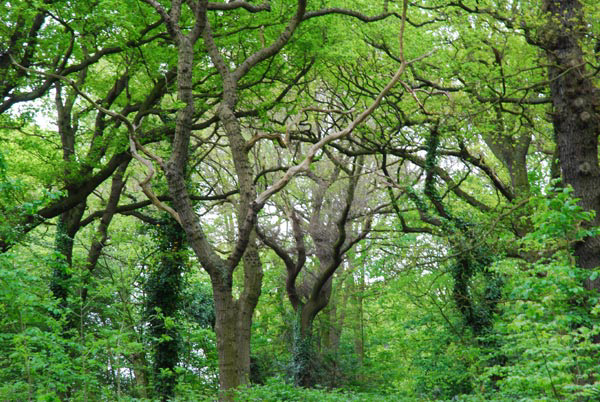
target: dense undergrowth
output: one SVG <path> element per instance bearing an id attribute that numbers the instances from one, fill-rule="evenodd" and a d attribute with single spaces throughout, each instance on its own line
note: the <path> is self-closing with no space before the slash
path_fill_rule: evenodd
<path id="1" fill-rule="evenodd" d="M 294 387 L 291 349 L 293 312 L 285 305 L 275 270 L 266 273 L 267 292 L 261 298 L 254 326 L 252 386 L 239 389 L 234 399 L 241 401 L 386 401 L 415 400 L 502 401 L 593 401 L 600 397 L 600 387 L 596 384 L 598 347 L 598 298 L 581 284 L 598 274 L 577 268 L 568 247 L 594 229 L 582 224 L 591 217 L 574 202 L 568 189 L 553 189 L 552 197 L 540 196 L 530 201 L 536 211 L 531 218 L 535 229 L 519 246 L 538 255 L 531 263 L 500 257 L 488 268 L 503 279 L 500 299 L 487 329 L 476 334 L 452 301 L 453 277 L 451 273 L 408 271 L 365 285 L 359 292 L 355 282 L 346 282 L 337 293 L 338 309 L 345 311 L 345 320 L 340 323 L 340 312 L 324 314 L 315 324 L 314 343 L 310 351 L 315 389 Z M 70 305 L 81 309 L 68 312 L 79 318 L 78 325 L 65 332 L 65 319 L 46 285 L 56 264 L 63 264 L 55 255 L 45 253 L 41 243 L 17 248 L 0 256 L 0 328 L 0 400 L 153 400 L 151 386 L 154 380 L 148 347 L 171 340 L 169 335 L 158 338 L 141 325 L 143 314 L 135 288 L 146 266 L 137 262 L 137 253 L 129 250 L 130 262 L 112 273 L 104 272 L 103 283 L 96 283 L 85 306 L 74 294 Z M 182 295 L 180 312 L 163 323 L 178 332 L 179 362 L 174 372 L 162 374 L 176 377 L 175 400 L 213 400 L 217 397 L 215 337 L 210 327 L 210 292 L 201 279 L 188 273 L 183 276 L 188 291 Z M 474 276 L 469 286 L 474 300 L 487 290 L 484 274 Z M 384 270 L 388 261 L 373 261 L 373 272 Z M 125 227 L 120 236 L 131 236 Z M 71 281 L 81 280 L 74 274 Z M 344 290 L 349 292 L 344 302 Z"/>

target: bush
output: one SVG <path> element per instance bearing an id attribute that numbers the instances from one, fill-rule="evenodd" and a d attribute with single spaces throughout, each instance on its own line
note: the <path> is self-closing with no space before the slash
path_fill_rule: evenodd
<path id="1" fill-rule="evenodd" d="M 317 389 L 308 389 L 294 386 L 285 382 L 282 378 L 275 377 L 269 379 L 265 385 L 244 388 L 237 390 L 234 399 L 239 402 L 280 401 L 315 402 L 370 401 L 394 401 L 399 400 L 398 396 L 390 395 L 383 396 L 383 395 L 371 393 L 358 393 L 352 392 L 342 389 L 333 390 Z"/>

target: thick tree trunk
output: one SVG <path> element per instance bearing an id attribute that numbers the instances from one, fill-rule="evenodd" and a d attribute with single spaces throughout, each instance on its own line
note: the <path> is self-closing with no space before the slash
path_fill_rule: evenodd
<path id="1" fill-rule="evenodd" d="M 251 320 L 253 308 L 250 309 L 243 299 L 239 302 L 233 299 L 233 272 L 235 267 L 220 258 L 210 244 L 199 222 L 187 191 L 184 173 L 187 165 L 191 126 L 194 114 L 194 103 L 192 91 L 194 55 L 193 45 L 195 38 L 186 37 L 180 32 L 176 21 L 168 20 L 168 25 L 177 39 L 179 57 L 178 64 L 178 100 L 185 103 L 185 107 L 178 112 L 172 154 L 164 169 L 175 208 L 186 233 L 188 241 L 202 265 L 211 277 L 215 307 L 215 328 L 219 361 L 219 380 L 222 393 L 220 399 L 230 401 L 233 397 L 228 391 L 244 382 L 242 372 L 249 372 L 249 352 L 240 353 L 240 342 L 244 343 L 243 348 L 249 348 L 250 341 L 237 331 L 249 332 L 250 323 L 240 325 L 238 318 L 240 310 L 245 312 L 241 315 Z M 203 26 L 206 17 L 201 12 L 196 23 Z M 242 197 L 250 198 L 253 194 L 248 194 L 242 189 Z M 240 370 L 240 363 L 247 368 Z M 256 292 L 250 292 L 253 296 Z"/>
<path id="2" fill-rule="evenodd" d="M 244 279 L 242 293 L 236 303 L 236 330 L 237 336 L 236 340 L 238 365 L 238 377 L 237 385 L 249 383 L 251 350 L 250 352 L 252 316 L 261 293 L 263 272 L 256 242 L 256 235 L 253 231 L 249 233 L 242 233 L 242 228 L 249 212 L 251 214 L 251 206 L 256 196 L 256 190 L 254 184 L 254 171 L 249 159 L 248 152 L 240 124 L 233 111 L 236 103 L 236 83 L 225 75 L 224 80 L 224 98 L 218 110 L 219 118 L 227 135 L 240 190 L 240 197 L 237 214 L 238 226 L 240 230 L 238 241 L 239 243 L 243 237 L 248 236 L 243 258 Z M 236 267 L 230 267 L 232 272 Z"/>
<path id="3" fill-rule="evenodd" d="M 313 299 L 314 298 L 309 299 L 303 307 L 301 313 L 300 323 L 301 333 L 304 336 L 310 337 L 312 334 L 312 328 L 314 320 L 318 313 L 324 309 L 328 305 L 332 289 L 332 279 L 330 278 L 326 283 L 319 293 L 317 298 Z"/>
<path id="4" fill-rule="evenodd" d="M 228 391 L 249 382 L 250 374 L 250 351 L 252 316 L 260 295 L 260 287 L 262 276 L 262 271 L 256 246 L 252 243 L 244 259 L 245 286 L 239 299 L 235 300 L 233 296 L 233 285 L 230 279 L 224 278 L 219 274 L 211 278 L 215 308 L 215 330 L 217 341 L 217 349 L 219 360 L 219 380 L 222 393 L 220 398 L 224 400 L 231 400 L 232 396 Z"/>
<path id="5" fill-rule="evenodd" d="M 215 330 L 217 341 L 217 349 L 219 361 L 219 378 L 220 388 L 222 393 L 220 399 L 225 400 L 232 400 L 232 395 L 227 392 L 237 387 L 242 383 L 240 376 L 237 329 L 237 304 L 232 295 L 232 285 L 230 281 L 225 281 L 213 278 L 213 294 L 215 305 Z"/>
<path id="6" fill-rule="evenodd" d="M 586 26 L 583 20 L 583 11 L 580 2 L 576 0 L 546 0 L 544 5 L 548 15 L 548 22 L 544 34 L 544 45 L 550 64 L 548 72 L 553 106 L 553 122 L 561 170 L 564 183 L 573 187 L 575 197 L 580 199 L 579 204 L 586 210 L 596 211 L 596 215 L 591 225 L 600 225 L 600 170 L 598 162 L 598 136 L 600 132 L 600 117 L 597 109 L 599 100 L 596 89 L 585 69 L 584 55 L 579 41 L 584 38 Z M 600 236 L 586 238 L 575 245 L 575 255 L 579 266 L 585 269 L 593 269 L 600 266 Z M 590 289 L 600 290 L 600 279 L 593 281 L 586 281 L 585 286 Z"/>
<path id="7" fill-rule="evenodd" d="M 60 215 L 57 224 L 55 239 L 55 250 L 64 257 L 64 261 L 57 261 L 53 271 L 52 281 L 50 286 L 54 296 L 59 299 L 61 309 L 66 310 L 69 284 L 72 275 L 71 273 L 74 238 L 79 229 L 81 220 L 86 206 L 85 202 L 81 202 Z M 71 93 L 63 103 L 62 87 L 56 84 L 55 103 L 57 110 L 57 124 L 61 139 L 62 157 L 66 165 L 62 172 L 64 179 L 64 184 L 70 197 L 73 193 L 73 172 L 69 167 L 75 154 L 75 130 L 73 129 L 71 112 L 76 98 Z M 77 327 L 72 314 L 67 320 L 65 331 Z"/>

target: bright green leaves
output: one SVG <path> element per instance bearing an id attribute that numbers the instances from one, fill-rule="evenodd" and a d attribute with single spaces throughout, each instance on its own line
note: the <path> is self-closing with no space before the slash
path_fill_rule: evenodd
<path id="1" fill-rule="evenodd" d="M 34 270 L 43 270 L 47 261 L 32 259 L 28 261 L 14 253 L 5 253 L 0 256 L 0 339 L 0 354 L 5 357 L 0 362 L 0 399 L 17 400 L 23 399 L 23 395 L 34 395 L 41 400 L 56 400 L 58 392 L 65 390 L 69 381 L 73 379 L 74 374 L 66 349 L 66 340 L 60 337 L 58 321 L 53 318 L 51 313 L 56 311 L 56 301 L 51 297 L 42 273 Z"/>
<path id="2" fill-rule="evenodd" d="M 494 382 L 503 397 L 537 398 L 541 395 L 559 399 L 579 395 L 589 387 L 579 385 L 587 382 L 597 371 L 595 360 L 598 354 L 598 349 L 593 340 L 600 332 L 597 310 L 598 297 L 584 288 L 584 279 L 598 277 L 597 271 L 584 270 L 577 267 L 571 252 L 572 245 L 585 236 L 597 233 L 595 228 L 587 228 L 587 223 L 594 215 L 580 208 L 570 188 L 555 187 L 550 189 L 546 195 L 538 195 L 531 199 L 533 229 L 522 241 L 523 250 L 530 256 L 531 263 L 503 260 L 493 268 L 507 279 L 505 297 L 494 327 L 501 339 L 500 344 L 503 360 L 487 368 L 482 377 Z"/>
<path id="3" fill-rule="evenodd" d="M 565 249 L 585 237 L 598 234 L 598 228 L 590 228 L 585 224 L 594 218 L 594 211 L 586 211 L 578 204 L 578 200 L 572 197 L 573 190 L 569 187 L 553 187 L 547 196 L 541 195 L 534 197 L 531 202 L 535 212 L 532 217 L 532 221 L 535 226 L 536 230 L 525 237 L 523 243 L 525 249 L 538 247 L 548 249 L 555 247 Z"/>

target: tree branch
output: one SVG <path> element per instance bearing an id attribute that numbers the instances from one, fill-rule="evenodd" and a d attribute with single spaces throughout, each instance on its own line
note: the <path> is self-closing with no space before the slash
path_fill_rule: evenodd
<path id="1" fill-rule="evenodd" d="M 264 11 L 271 11 L 270 5 L 268 2 L 258 5 L 254 5 L 245 1 L 239 0 L 235 0 L 227 3 L 219 3 L 209 2 L 207 6 L 207 10 L 221 10 L 223 11 L 228 10 L 232 10 L 241 8 L 251 13 L 256 13 Z"/>

